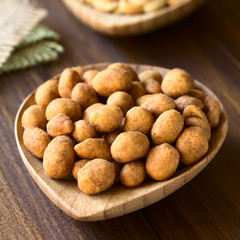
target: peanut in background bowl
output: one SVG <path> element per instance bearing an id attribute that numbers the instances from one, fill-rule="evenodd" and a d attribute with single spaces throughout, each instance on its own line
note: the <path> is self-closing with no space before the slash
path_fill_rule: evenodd
<path id="1" fill-rule="evenodd" d="M 156 11 L 148 13 L 133 15 L 122 15 L 102 12 L 78 0 L 62 0 L 69 10 L 79 19 L 84 23 L 95 30 L 108 35 L 115 36 L 127 36 L 143 34 L 149 32 L 153 31 L 157 29 L 173 23 L 188 15 L 198 8 L 204 0 L 186 0 L 179 4 L 171 6 L 164 7 Z"/>
<path id="2" fill-rule="evenodd" d="M 26 98 L 21 105 L 16 116 L 15 123 L 15 135 L 18 148 L 23 161 L 33 179 L 50 200 L 64 212 L 75 219 L 85 221 L 91 221 L 102 220 L 117 217 L 137 210 L 150 205 L 164 198 L 183 186 L 192 179 L 207 166 L 218 152 L 224 141 L 227 133 L 228 125 L 228 120 L 225 108 L 213 92 L 203 84 L 195 80 L 196 87 L 202 90 L 208 95 L 218 100 L 221 107 L 221 115 L 219 125 L 213 130 L 211 139 L 209 143 L 209 150 L 200 161 L 190 166 L 181 166 L 172 178 L 164 181 L 159 182 L 149 179 L 139 186 L 135 188 L 128 188 L 120 184 L 115 185 L 106 191 L 99 194 L 90 196 L 83 193 L 79 190 L 75 179 L 69 177 L 61 180 L 55 180 L 45 174 L 42 165 L 42 160 L 37 158 L 27 150 L 23 143 L 23 128 L 21 124 L 22 113 L 31 105 L 35 103 L 34 96 L 35 91 Z M 164 76 L 169 69 L 154 66 L 129 64 L 138 73 L 147 70 L 154 70 L 158 71 Z M 85 71 L 92 69 L 101 70 L 107 67 L 110 63 L 102 63 L 84 66 Z"/>

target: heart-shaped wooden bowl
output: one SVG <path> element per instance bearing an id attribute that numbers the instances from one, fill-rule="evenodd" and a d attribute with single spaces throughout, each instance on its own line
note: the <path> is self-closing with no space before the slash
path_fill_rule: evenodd
<path id="1" fill-rule="evenodd" d="M 113 36 L 126 36 L 143 34 L 147 32 L 150 32 L 175 22 L 188 15 L 196 9 L 204 0 L 184 0 L 181 4 L 170 6 L 165 7 L 154 12 L 144 14 L 132 15 L 121 15 L 101 12 L 86 4 L 78 0 L 62 0 L 69 9 L 73 14 L 87 25 L 96 30 L 105 34 Z"/>
<path id="2" fill-rule="evenodd" d="M 214 157 L 223 143 L 227 133 L 228 125 L 227 115 L 223 106 L 212 91 L 198 81 L 195 81 L 196 87 L 202 90 L 208 95 L 218 100 L 221 106 L 221 116 L 219 125 L 214 130 L 211 137 L 209 150 L 202 160 L 191 166 L 181 166 L 176 173 L 171 179 L 159 182 L 149 179 L 137 188 L 128 188 L 120 184 L 114 186 L 102 193 L 90 196 L 83 193 L 78 189 L 76 180 L 70 177 L 62 180 L 55 180 L 46 175 L 43 170 L 42 161 L 31 154 L 26 148 L 23 143 L 23 129 L 21 123 L 22 115 L 26 108 L 35 103 L 34 96 L 34 92 L 27 97 L 20 107 L 16 117 L 15 126 L 15 135 L 18 148 L 24 163 L 33 179 L 50 200 L 68 215 L 76 219 L 84 221 L 91 221 L 107 219 L 123 215 L 140 209 L 156 202 L 162 199 L 175 191 L 184 185 L 197 175 Z M 168 69 L 152 66 L 130 64 L 138 73 L 150 69 L 159 71 L 163 76 L 167 73 Z M 93 69 L 102 70 L 108 65 L 107 63 L 88 65 L 84 67 L 86 70 Z"/>

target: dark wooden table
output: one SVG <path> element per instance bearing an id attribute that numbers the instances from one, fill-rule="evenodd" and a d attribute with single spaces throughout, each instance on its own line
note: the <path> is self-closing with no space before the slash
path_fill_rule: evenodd
<path id="1" fill-rule="evenodd" d="M 63 44 L 66 50 L 58 62 L 42 65 L 26 70 L 1 76 L 0 81 L 0 188 L 0 239 L 126 239 L 214 239 L 228 239 L 235 240 L 240 239 L 240 90 L 240 5 L 239 0 L 209 0 L 193 14 L 187 18 L 173 25 L 153 33 L 138 37 L 126 38 L 113 38 L 102 35 L 90 29 L 74 18 L 59 0 L 43 0 L 42 5 L 49 10 L 49 16 L 44 22 L 61 34 Z M 229 117 L 229 130 L 227 138 L 219 153 L 208 167 L 192 181 L 182 188 L 166 198 L 142 210 L 111 220 L 90 223 L 77 221 L 67 216 L 52 203 L 48 199 L 41 191 L 30 176 L 23 163 L 16 147 L 13 128 L 15 115 L 20 104 L 26 96 L 45 80 L 58 73 L 67 66 L 80 65 L 101 62 L 114 62 L 117 61 L 151 64 L 169 68 L 178 67 L 186 69 L 196 78 L 214 90 L 226 107 Z"/>

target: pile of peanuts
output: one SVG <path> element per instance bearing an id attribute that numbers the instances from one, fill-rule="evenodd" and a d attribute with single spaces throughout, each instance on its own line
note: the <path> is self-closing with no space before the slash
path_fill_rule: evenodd
<path id="1" fill-rule="evenodd" d="M 153 12 L 167 6 L 170 6 L 180 4 L 186 0 L 81 0 L 81 2 L 84 2 L 90 5 L 94 8 L 100 11 L 105 12 L 111 12 L 120 14 L 124 14 L 131 15 L 143 13 Z"/>
<path id="2" fill-rule="evenodd" d="M 102 71 L 90 70 L 85 71 L 83 67 L 66 68 L 58 78 L 49 80 L 39 86 L 35 93 L 36 104 L 32 105 L 25 110 L 22 116 L 22 125 L 24 129 L 23 140 L 26 148 L 38 158 L 43 159 L 43 167 L 46 174 L 55 179 L 59 179 L 71 174 L 78 182 L 79 189 L 86 194 L 94 194 L 104 191 L 119 181 L 127 187 L 135 187 L 141 184 L 148 176 L 153 179 L 159 181 L 168 179 L 174 175 L 180 163 L 187 165 L 195 164 L 207 153 L 211 136 L 211 130 L 219 124 L 221 110 L 218 101 L 207 95 L 201 90 L 194 88 L 194 81 L 190 74 L 181 69 L 171 69 L 163 78 L 158 71 L 148 70 L 137 74 L 129 65 L 122 63 L 112 63 Z"/>

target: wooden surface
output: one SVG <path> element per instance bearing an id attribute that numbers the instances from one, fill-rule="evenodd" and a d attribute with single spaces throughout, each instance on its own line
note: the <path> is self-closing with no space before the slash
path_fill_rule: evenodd
<path id="1" fill-rule="evenodd" d="M 221 110 L 220 123 L 213 131 L 209 145 L 209 149 L 205 156 L 197 163 L 190 166 L 183 166 L 179 168 L 174 176 L 168 180 L 157 182 L 149 179 L 138 187 L 134 188 L 129 188 L 125 187 L 121 184 L 117 184 L 106 191 L 100 194 L 93 196 L 89 196 L 79 191 L 76 180 L 72 178 L 64 179 L 60 181 L 55 180 L 46 175 L 43 169 L 42 161 L 32 155 L 25 147 L 23 141 L 23 129 L 21 121 L 22 115 L 27 108 L 35 103 L 33 91 L 24 101 L 20 107 L 15 122 L 15 135 L 19 151 L 23 161 L 32 177 L 37 184 L 53 203 L 67 214 L 75 219 L 85 221 L 90 221 L 103 220 L 124 215 L 150 205 L 164 198 L 186 184 L 207 166 L 214 157 L 224 142 L 227 133 L 228 125 L 228 121 L 225 109 L 221 103 Z M 133 63 L 132 67 L 136 72 L 140 73 L 147 70 L 152 70 L 159 71 L 163 78 L 169 69 L 145 65 L 134 65 Z M 106 68 L 108 64 L 102 63 L 84 66 L 84 71 L 94 69 L 100 71 Z M 195 80 L 195 87 L 202 90 L 208 95 L 214 98 L 217 98 L 212 91 L 199 82 Z"/>
<path id="2" fill-rule="evenodd" d="M 108 35 L 115 36 L 131 36 L 153 31 L 162 27 L 170 24 L 177 21 L 193 12 L 204 0 L 186 0 L 179 4 L 171 6 L 164 7 L 156 11 L 144 14 L 128 15 L 118 14 L 106 13 L 99 11 L 88 5 L 77 0 L 62 0 L 69 9 L 73 14 L 87 25 L 98 31 Z"/>
<path id="3" fill-rule="evenodd" d="M 88 28 L 74 18 L 70 12 L 57 0 L 48 1 L 42 0 L 43 6 L 49 9 L 50 14 L 45 23 L 60 33 L 66 50 L 59 61 L 53 63 L 6 75 L 0 77 L 0 149 L 1 153 L 0 170 L 0 239 L 120 239 L 213 239 L 239 239 L 240 231 L 240 160 L 240 129 L 239 125 L 240 113 L 240 34 L 239 30 L 240 20 L 240 6 L 238 0 L 209 0 L 192 15 L 182 21 L 151 34 L 132 38 L 112 38 L 99 34 Z M 61 71 L 65 67 L 75 65 L 83 65 L 98 62 L 112 62 L 121 61 L 157 65 L 169 68 L 180 67 L 187 69 L 195 78 L 200 80 L 210 88 L 214 90 L 223 103 L 227 110 L 229 118 L 229 131 L 223 146 L 212 162 L 194 179 L 182 188 L 164 199 L 140 211 L 135 212 L 122 217 L 104 221 L 88 223 L 74 220 L 60 210 L 45 196 L 32 179 L 24 165 L 18 152 L 14 137 L 14 119 L 21 102 L 42 82 Z"/>

